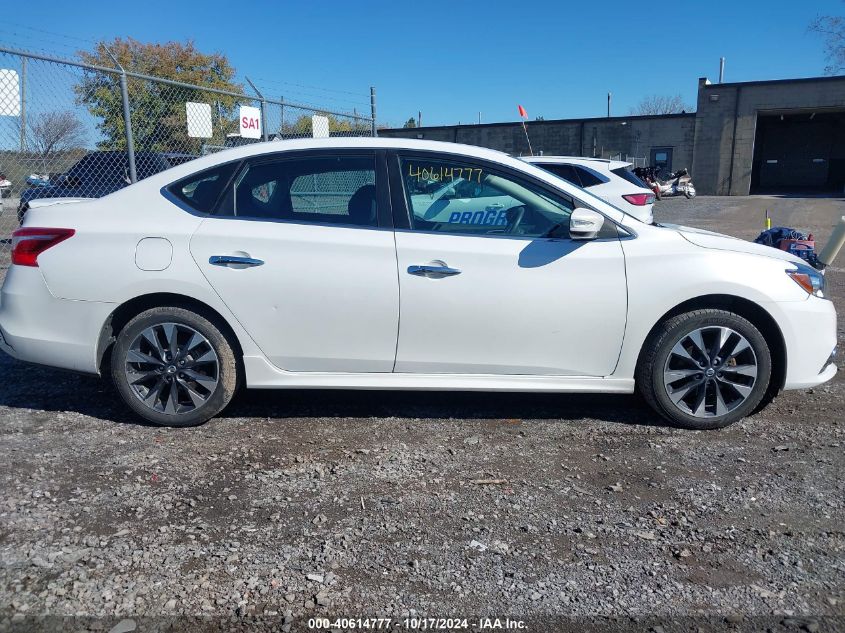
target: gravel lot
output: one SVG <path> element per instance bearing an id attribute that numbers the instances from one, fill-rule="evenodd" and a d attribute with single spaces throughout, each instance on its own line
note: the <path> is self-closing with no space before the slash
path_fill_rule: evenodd
<path id="1" fill-rule="evenodd" d="M 816 390 L 783 394 L 764 412 L 720 432 L 691 432 L 665 428 L 636 397 L 352 392 L 243 392 L 222 417 L 198 428 L 177 431 L 142 425 L 127 416 L 108 387 L 97 379 L 28 366 L 2 355 L 0 393 L 0 629 L 109 630 L 307 630 L 308 617 L 376 617 L 435 616 L 469 618 L 469 630 L 479 630 L 478 617 L 523 619 L 527 630 L 719 630 L 828 631 L 845 629 L 845 415 L 845 380 L 840 376 Z M 658 202 L 656 218 L 754 238 L 768 206 L 775 223 L 811 230 L 824 241 L 845 207 L 841 198 L 701 198 Z M 845 275 L 836 267 L 828 274 L 839 312 L 845 311 Z"/>

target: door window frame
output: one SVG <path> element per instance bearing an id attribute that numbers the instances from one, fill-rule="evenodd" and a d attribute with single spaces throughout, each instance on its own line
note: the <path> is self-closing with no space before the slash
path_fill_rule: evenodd
<path id="1" fill-rule="evenodd" d="M 410 149 L 388 150 L 387 160 L 389 171 L 390 194 L 393 212 L 393 223 L 395 230 L 434 235 L 445 235 L 474 238 L 513 239 L 528 241 L 540 240 L 571 241 L 572 238 L 559 236 L 547 237 L 492 233 L 471 233 L 456 231 L 435 231 L 413 228 L 411 219 L 412 211 L 406 193 L 401 164 L 402 159 L 413 159 L 477 164 L 483 168 L 539 190 L 544 194 L 554 198 L 567 198 L 572 201 L 573 208 L 584 208 L 596 211 L 605 217 L 605 222 L 616 226 L 617 237 L 601 237 L 591 241 L 604 241 L 632 237 L 636 235 L 631 229 L 622 226 L 616 221 L 584 201 L 570 194 L 520 171 L 493 161 L 477 157 L 438 151 Z"/>

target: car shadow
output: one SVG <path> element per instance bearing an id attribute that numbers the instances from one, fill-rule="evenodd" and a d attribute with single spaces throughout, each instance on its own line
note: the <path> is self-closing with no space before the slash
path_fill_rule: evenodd
<path id="1" fill-rule="evenodd" d="M 622 424 L 666 426 L 637 396 L 612 394 L 580 394 L 418 391 L 386 391 L 287 389 L 281 390 L 241 390 L 218 419 L 251 418 L 293 419 L 298 418 L 364 418 L 473 419 L 596 420 Z M 54 412 L 73 412 L 121 424 L 155 427 L 130 413 L 107 380 L 20 362 L 0 354 L 0 374 L 6 377 L 0 384 L 0 406 L 12 409 Z"/>

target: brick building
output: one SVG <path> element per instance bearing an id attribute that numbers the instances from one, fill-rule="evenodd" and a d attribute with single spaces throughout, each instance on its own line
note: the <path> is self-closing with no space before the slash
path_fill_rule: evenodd
<path id="1" fill-rule="evenodd" d="M 529 121 L 527 125 L 534 152 L 549 155 L 568 155 L 633 158 L 648 164 L 664 164 L 671 169 L 689 167 L 700 194 L 743 195 L 755 192 L 794 190 L 842 191 L 845 186 L 845 76 L 713 84 L 705 78 L 699 79 L 697 112 L 665 115 Z M 515 155 L 527 155 L 529 150 L 520 122 L 379 130 L 381 136 L 441 140 L 485 146 Z"/>

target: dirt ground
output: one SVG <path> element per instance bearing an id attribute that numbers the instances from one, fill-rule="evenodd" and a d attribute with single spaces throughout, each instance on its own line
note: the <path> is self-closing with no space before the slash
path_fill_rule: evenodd
<path id="1" fill-rule="evenodd" d="M 814 390 L 782 394 L 766 410 L 723 431 L 693 432 L 666 428 L 636 397 L 299 391 L 241 393 L 224 415 L 197 429 L 175 430 L 142 425 L 130 418 L 101 380 L 22 364 L 2 355 L 0 393 L 0 630 L 316 630 L 326 617 L 335 629 L 444 630 L 424 617 L 458 618 L 451 630 L 485 630 L 485 622 L 532 631 L 586 630 L 687 631 L 845 631 L 845 380 L 841 376 Z M 703 198 L 660 201 L 655 210 L 656 221 L 683 223 L 748 238 L 758 235 L 767 207 L 775 223 L 811 231 L 823 242 L 845 207 L 842 198 Z M 840 314 L 845 310 L 845 263 L 829 270 L 830 289 Z M 384 621 L 335 620 L 382 617 Z"/>

